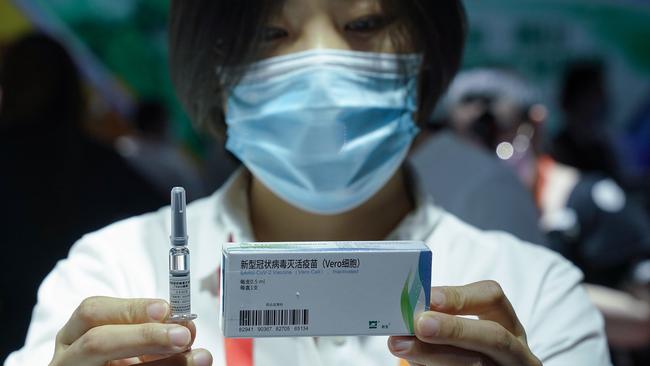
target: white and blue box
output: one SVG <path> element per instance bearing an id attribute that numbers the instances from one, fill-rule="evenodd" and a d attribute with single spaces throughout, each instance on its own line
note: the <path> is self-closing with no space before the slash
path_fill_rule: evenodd
<path id="1" fill-rule="evenodd" d="M 221 324 L 224 336 L 236 338 L 318 336 L 413 335 L 413 318 L 429 308 L 431 277 L 432 251 L 421 241 L 382 241 L 378 242 L 298 242 L 276 243 L 227 243 L 222 248 L 223 260 L 221 270 Z"/>

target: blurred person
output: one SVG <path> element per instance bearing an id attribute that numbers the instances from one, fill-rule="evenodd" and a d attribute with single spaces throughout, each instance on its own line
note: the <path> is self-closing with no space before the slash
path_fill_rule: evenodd
<path id="1" fill-rule="evenodd" d="M 625 135 L 622 142 L 628 150 L 627 158 L 630 170 L 632 170 L 631 175 L 635 175 L 650 176 L 650 97 L 647 97 L 643 102 L 638 110 L 634 115 L 629 124 Z"/>
<path id="2" fill-rule="evenodd" d="M 64 258 L 73 242 L 89 231 L 95 230 L 116 220 L 151 210 L 166 202 L 166 198 L 152 194 L 153 190 L 141 177 L 134 173 L 116 153 L 87 137 L 82 130 L 84 115 L 84 101 L 80 77 L 73 61 L 64 48 L 56 41 L 43 34 L 30 34 L 10 45 L 4 54 L 0 67 L 0 84 L 3 88 L 0 106 L 0 190 L 3 195 L 0 216 L 1 242 L 5 251 L 10 250 L 12 255 L 3 255 L 0 264 L 10 275 L 2 277 L 0 291 L 0 315 L 9 320 L 5 327 L 0 347 L 0 357 L 4 358 L 9 352 L 23 344 L 39 284 L 59 259 Z"/>
<path id="3" fill-rule="evenodd" d="M 460 65 L 466 31 L 465 13 L 461 1 L 383 0 L 298 0 L 255 2 L 220 0 L 172 0 L 170 18 L 170 66 L 177 93 L 195 123 L 210 126 L 243 165 L 212 197 L 196 201 L 187 207 L 187 220 L 193 255 L 193 308 L 201 317 L 184 325 L 168 324 L 168 258 L 169 208 L 126 220 L 84 237 L 44 281 L 25 347 L 8 358 L 6 366 L 52 362 L 51 366 L 127 364 L 204 366 L 212 364 L 241 365 L 331 365 L 468 364 L 527 365 L 610 365 L 601 317 L 583 291 L 579 270 L 557 254 L 504 233 L 479 231 L 435 206 L 403 163 L 419 127 L 425 123 Z M 220 244 L 229 241 L 385 240 L 425 241 L 435 253 L 431 308 L 414 321 L 415 337 L 307 337 L 246 340 L 224 339 L 218 323 Z M 63 291 L 66 298 L 53 299 Z"/>
<path id="4" fill-rule="evenodd" d="M 650 96 L 644 100 L 639 109 L 634 115 L 629 124 L 625 134 L 619 140 L 618 147 L 624 154 L 626 166 L 625 167 L 625 177 L 627 182 L 629 182 L 627 189 L 643 197 L 648 214 L 650 215 Z"/>
<path id="5" fill-rule="evenodd" d="M 650 233 L 649 218 L 638 204 L 630 199 L 614 181 L 601 173 L 581 173 L 576 169 L 557 162 L 542 151 L 543 127 L 547 112 L 534 88 L 521 77 L 510 71 L 494 69 L 478 69 L 461 73 L 451 85 L 447 99 L 449 113 L 454 129 L 462 136 L 496 155 L 512 168 L 533 193 L 541 214 L 540 225 L 547 235 L 549 247 L 559 252 L 579 266 L 584 272 L 590 295 L 605 315 L 610 343 L 614 346 L 633 348 L 650 347 L 650 302 L 633 297 L 624 292 L 612 290 L 625 288 L 630 281 L 645 285 L 648 281 L 641 272 L 650 264 Z"/>
<path id="6" fill-rule="evenodd" d="M 563 112 L 564 124 L 557 136 L 553 139 L 550 154 L 557 161 L 586 173 L 600 173 L 613 178 L 620 182 L 622 177 L 617 157 L 616 151 L 608 134 L 608 123 L 610 103 L 607 93 L 605 66 L 599 61 L 577 61 L 567 67 L 564 78 L 560 98 L 560 106 Z"/>
<path id="7" fill-rule="evenodd" d="M 502 164 L 494 155 L 447 130 L 433 131 L 430 127 L 422 131 L 409 158 L 410 163 L 421 180 L 424 189 L 434 197 L 436 204 L 470 224 L 484 230 L 496 230 L 508 232 L 523 240 L 534 243 L 545 243 L 545 238 L 538 226 L 539 216 L 536 206 L 527 189 L 509 168 Z M 445 122 L 435 122 L 434 125 L 441 125 Z"/>
<path id="8" fill-rule="evenodd" d="M 147 180 L 163 196 L 167 196 L 174 186 L 184 186 L 188 193 L 189 201 L 205 196 L 205 191 L 196 164 L 172 141 L 169 129 L 169 119 L 167 110 L 162 102 L 151 100 L 144 100 L 139 102 L 133 119 L 134 123 L 135 133 L 131 135 L 121 136 L 115 143 L 116 149 L 129 164 Z"/>

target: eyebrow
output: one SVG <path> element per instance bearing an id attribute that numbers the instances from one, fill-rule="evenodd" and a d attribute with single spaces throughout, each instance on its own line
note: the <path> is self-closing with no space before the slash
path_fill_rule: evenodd
<path id="1" fill-rule="evenodd" d="M 351 3 L 356 2 L 354 3 L 363 2 L 370 2 L 375 3 L 380 1 L 378 0 L 332 0 L 335 1 L 343 3 Z"/>
<path id="2" fill-rule="evenodd" d="M 364 6 L 369 8 L 377 4 L 381 5 L 381 1 L 379 0 L 330 0 L 338 3 L 337 5 L 345 4 L 349 6 L 351 5 Z"/>

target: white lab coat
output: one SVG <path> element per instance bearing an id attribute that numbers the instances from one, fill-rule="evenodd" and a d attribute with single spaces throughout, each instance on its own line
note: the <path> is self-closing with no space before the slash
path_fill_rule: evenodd
<path id="1" fill-rule="evenodd" d="M 602 317 L 588 299 L 580 283 L 582 275 L 574 266 L 559 256 L 541 247 L 524 243 L 505 233 L 479 231 L 433 205 L 430 198 L 416 186 L 416 210 L 407 217 L 391 235 L 390 239 L 424 240 L 433 250 L 432 285 L 461 285 L 488 279 L 499 281 L 527 332 L 529 345 L 533 352 L 547 366 L 610 365 Z M 53 355 L 55 335 L 81 301 L 86 297 L 99 295 L 127 298 L 168 298 L 168 263 L 170 212 L 168 207 L 156 212 L 121 221 L 84 237 L 74 245 L 67 259 L 60 261 L 41 286 L 25 346 L 9 356 L 4 366 L 46 365 Z M 221 245 L 231 238 L 237 241 L 252 241 L 247 209 L 248 174 L 242 170 L 235 174 L 225 186 L 210 197 L 194 202 L 188 206 L 187 221 L 191 254 L 193 312 L 198 314 L 195 347 L 205 347 L 214 355 L 215 365 L 225 365 L 224 340 L 219 327 L 218 269 L 221 257 Z M 389 353 L 385 337 L 324 337 L 316 341 L 312 338 L 254 339 L 253 355 L 255 365 L 308 365 L 312 366 L 339 365 L 398 365 L 400 361 Z"/>

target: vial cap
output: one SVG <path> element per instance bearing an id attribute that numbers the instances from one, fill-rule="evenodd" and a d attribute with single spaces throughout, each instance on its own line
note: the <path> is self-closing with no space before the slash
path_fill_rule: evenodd
<path id="1" fill-rule="evenodd" d="M 170 240 L 172 245 L 177 246 L 183 246 L 187 245 L 188 235 L 187 237 L 186 222 L 186 196 L 184 188 L 180 187 L 174 187 L 171 192 L 171 231 Z"/>

